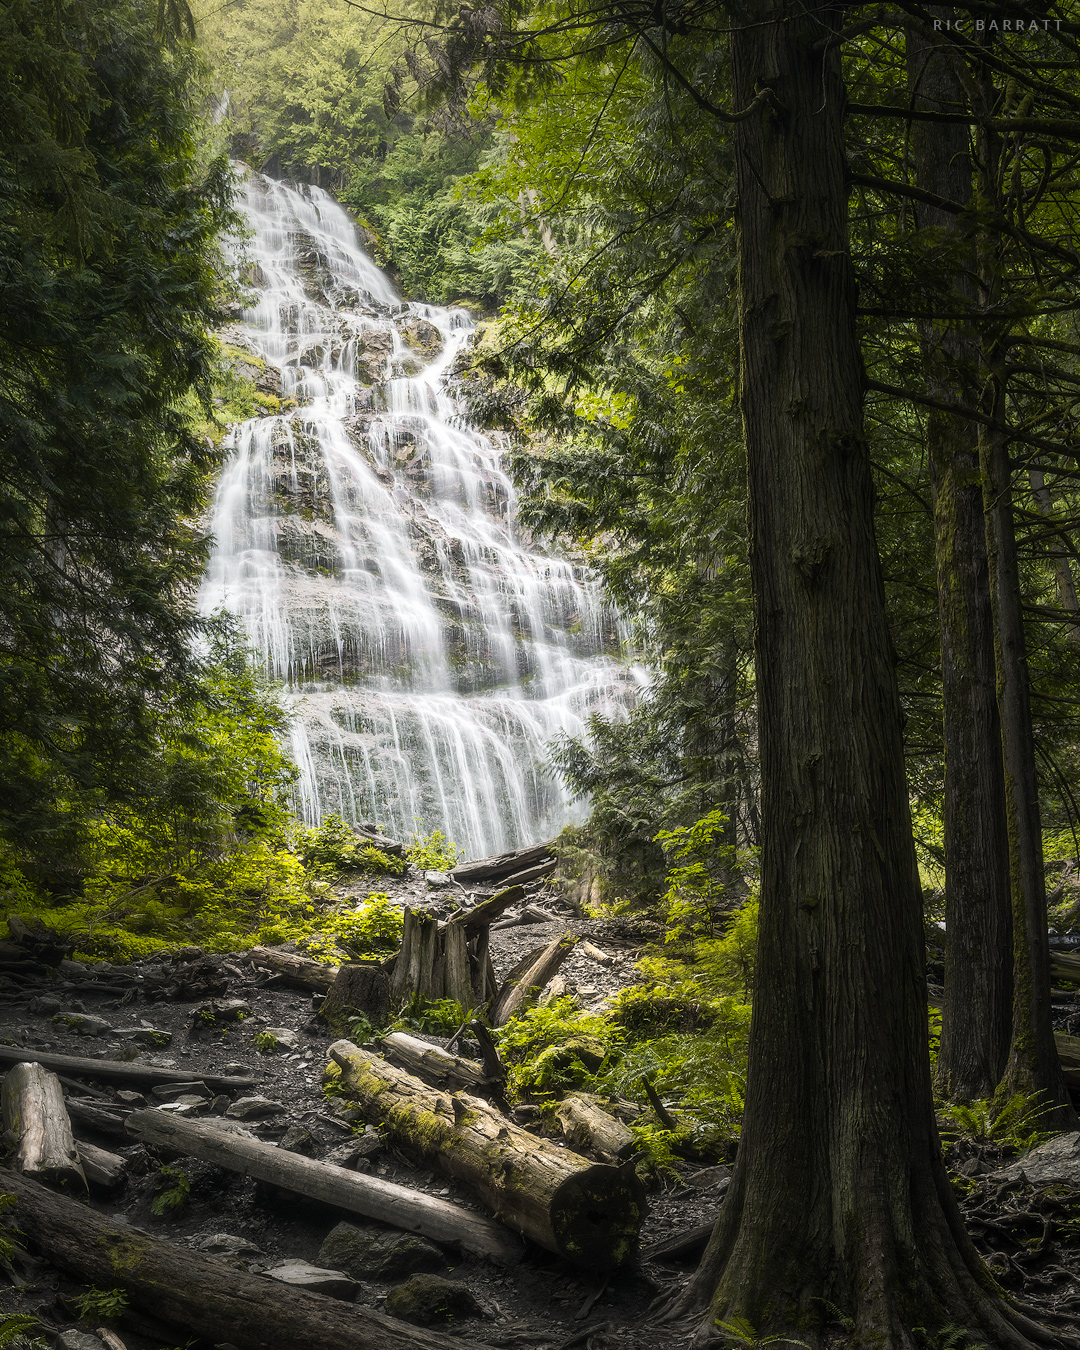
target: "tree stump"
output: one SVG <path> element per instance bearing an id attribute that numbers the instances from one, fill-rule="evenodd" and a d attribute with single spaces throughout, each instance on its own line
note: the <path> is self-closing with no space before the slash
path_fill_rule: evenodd
<path id="1" fill-rule="evenodd" d="M 55 1075 L 36 1063 L 19 1063 L 9 1070 L 3 1082 L 2 1107 L 4 1131 L 14 1137 L 16 1165 L 28 1177 L 51 1182 L 77 1182 L 85 1189 L 86 1181 L 76 1148 L 60 1082 Z"/>
<path id="2" fill-rule="evenodd" d="M 363 1014 L 375 1025 L 383 1025 L 389 1009 L 390 995 L 390 981 L 380 962 L 357 962 L 342 964 L 319 1012 L 319 1018 L 340 1035 L 345 1030 L 350 1012 Z"/>

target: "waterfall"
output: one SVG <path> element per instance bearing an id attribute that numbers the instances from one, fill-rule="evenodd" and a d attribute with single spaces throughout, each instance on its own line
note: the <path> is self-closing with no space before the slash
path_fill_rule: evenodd
<path id="1" fill-rule="evenodd" d="M 345 211 L 324 190 L 292 187 L 246 171 L 240 201 L 250 236 L 244 243 L 245 272 L 256 301 L 225 339 L 266 360 L 269 381 L 280 379 L 281 409 L 231 428 L 211 523 L 215 543 L 201 598 L 204 609 L 224 608 L 242 618 L 267 673 L 284 685 L 293 714 L 292 752 L 299 771 L 297 810 L 311 822 L 335 811 L 348 819 L 374 821 L 400 837 L 439 828 L 474 857 L 552 836 L 581 810 L 545 766 L 547 741 L 559 731 L 581 734 L 591 711 L 614 713 L 629 706 L 645 675 L 622 658 L 627 635 L 588 571 L 525 540 L 515 522 L 515 490 L 502 465 L 502 441 L 470 426 L 445 387 L 446 375 L 474 328 L 466 310 L 401 302 L 386 276 L 369 260 Z"/>

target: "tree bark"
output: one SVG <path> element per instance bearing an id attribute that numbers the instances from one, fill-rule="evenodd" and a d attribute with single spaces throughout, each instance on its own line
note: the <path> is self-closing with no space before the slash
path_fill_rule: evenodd
<path id="1" fill-rule="evenodd" d="M 342 1082 L 348 1095 L 407 1153 L 468 1185 L 501 1221 L 542 1246 L 589 1270 L 611 1270 L 625 1261 L 635 1242 L 645 1209 L 643 1189 L 633 1169 L 591 1163 L 514 1125 L 484 1101 L 464 1095 L 450 1098 L 373 1055 L 364 1052 L 345 1040 L 330 1046 L 330 1056 L 342 1068 Z"/>
<path id="2" fill-rule="evenodd" d="M 126 1121 L 128 1134 L 146 1143 L 168 1147 L 282 1188 L 391 1225 L 508 1264 L 521 1259 L 521 1244 L 502 1226 L 441 1199 L 363 1174 L 304 1157 L 243 1135 L 226 1132 L 208 1123 L 188 1120 L 155 1110 L 133 1112 Z"/>
<path id="3" fill-rule="evenodd" d="M 900 702 L 873 523 L 873 486 L 862 415 L 863 372 L 856 337 L 856 289 L 849 251 L 840 38 L 846 7 L 809 8 L 795 0 L 763 0 L 743 10 L 732 36 L 735 110 L 747 113 L 734 125 L 743 424 L 746 444 L 762 798 L 762 843 L 759 933 L 744 1120 L 734 1177 L 702 1265 L 672 1312 L 709 1307 L 700 1339 L 716 1338 L 720 1324 L 742 1321 L 761 1339 L 775 1335 L 821 1346 L 839 1309 L 847 1342 L 880 1350 L 911 1350 L 916 1326 L 931 1338 L 949 1327 L 975 1331 L 1001 1350 L 1025 1347 L 1024 1320 L 1006 1306 L 966 1235 L 942 1162 L 934 1121 L 927 1039 L 923 925 L 904 770 Z"/>
<path id="4" fill-rule="evenodd" d="M 75 1145 L 60 1082 L 53 1074 L 34 1063 L 19 1063 L 5 1075 L 2 1091 L 2 1111 L 4 1131 L 14 1139 L 16 1165 L 20 1171 L 32 1178 L 62 1183 L 76 1183 L 85 1190 L 86 1180 Z"/>
<path id="5" fill-rule="evenodd" d="M 411 1326 L 362 1305 L 351 1305 L 261 1276 L 239 1271 L 212 1257 L 169 1243 L 68 1200 L 11 1171 L 0 1169 L 0 1191 L 16 1196 L 14 1219 L 26 1238 L 54 1264 L 99 1287 L 122 1287 L 136 1308 L 218 1343 L 227 1341 L 242 1350 L 279 1350 L 283 1347 L 316 1347 L 320 1350 L 461 1350 L 463 1341 Z"/>
<path id="6" fill-rule="evenodd" d="M 994 641 L 977 427 L 970 414 L 978 404 L 979 345 L 971 324 L 924 322 L 921 339 L 927 394 L 939 402 L 958 406 L 956 415 L 932 408 L 927 414 L 927 449 L 932 494 L 939 604 L 945 768 L 944 823 L 947 935 L 944 1003 L 936 1082 L 944 1097 L 963 1100 L 991 1098 L 1006 1068 L 1011 1028 L 1012 982 L 1009 867 L 995 669 Z M 967 207 L 974 191 L 967 125 L 917 121 L 910 132 L 919 188 Z M 935 232 L 931 243 L 939 262 L 931 271 L 932 284 L 946 292 L 951 310 L 976 312 L 975 255 L 971 220 L 921 203 L 916 208 L 920 230 Z M 968 108 L 954 47 L 940 35 L 912 28 L 907 39 L 909 85 L 915 109 L 956 114 Z"/>

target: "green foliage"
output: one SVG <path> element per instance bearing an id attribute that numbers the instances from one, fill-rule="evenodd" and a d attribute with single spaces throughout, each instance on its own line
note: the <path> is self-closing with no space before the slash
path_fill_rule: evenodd
<path id="1" fill-rule="evenodd" d="M 799 1350 L 810 1350 L 809 1345 L 804 1341 L 792 1339 L 783 1335 L 772 1335 L 760 1336 L 750 1322 L 743 1318 L 734 1318 L 727 1321 L 716 1322 L 716 1330 L 720 1335 L 722 1345 L 733 1347 L 741 1347 L 741 1350 L 766 1350 L 766 1347 L 795 1347 Z"/>
<path id="2" fill-rule="evenodd" d="M 177 1169 L 166 1166 L 161 1169 L 158 1181 L 159 1189 L 151 1204 L 151 1212 L 159 1217 L 174 1218 L 185 1208 L 190 1198 L 191 1186 L 189 1178 Z"/>
<path id="3" fill-rule="evenodd" d="M 0 1350 L 49 1350 L 50 1343 L 43 1337 L 31 1337 L 27 1334 L 37 1328 L 44 1329 L 38 1319 L 28 1315 L 12 1314 L 0 1317 Z"/>
<path id="4" fill-rule="evenodd" d="M 128 1293 L 122 1288 L 105 1289 L 92 1287 L 76 1299 L 80 1317 L 83 1321 L 106 1320 L 119 1316 L 129 1305 Z M 163 1211 L 155 1209 L 155 1214 Z"/>
<path id="5" fill-rule="evenodd" d="M 334 878 L 352 874 L 378 874 L 401 875 L 405 869 L 404 860 L 390 856 L 370 844 L 338 815 L 330 815 L 323 820 L 317 828 L 300 830 L 297 840 L 297 850 L 304 865 L 317 875 Z"/>
<path id="6" fill-rule="evenodd" d="M 208 543 L 194 523 L 204 506 L 217 456 L 178 409 L 189 390 L 208 396 L 211 348 L 206 330 L 216 317 L 222 288 L 216 268 L 218 231 L 229 221 L 230 174 L 225 159 L 202 157 L 196 60 L 189 46 L 161 46 L 150 6 L 130 0 L 72 0 L 60 6 L 14 0 L 0 8 L 0 84 L 7 128 L 0 147 L 0 264 L 5 286 L 0 346 L 0 830 L 53 879 L 78 875 L 80 826 L 104 803 L 129 802 L 142 795 L 162 709 L 184 699 L 187 678 L 200 663 L 192 641 L 205 627 L 194 601 Z"/>
<path id="7" fill-rule="evenodd" d="M 257 1052 L 264 1054 L 273 1054 L 281 1047 L 277 1039 L 271 1032 L 262 1031 L 255 1033 L 252 1039 L 252 1043 Z"/>
<path id="8" fill-rule="evenodd" d="M 21 1253 L 21 1249 L 16 1240 L 19 1230 L 12 1225 L 9 1219 L 4 1217 L 8 1211 L 16 1206 L 17 1200 L 15 1196 L 0 1192 L 0 1265 L 9 1265 L 13 1258 Z"/>
<path id="9" fill-rule="evenodd" d="M 745 861 L 740 864 L 739 851 L 731 837 L 728 818 L 720 809 L 715 809 L 691 825 L 658 832 L 656 839 L 663 849 L 668 865 L 664 897 L 669 941 L 688 936 L 702 936 L 714 934 L 725 913 L 738 901 L 733 882 L 742 893 L 742 871 Z"/>
<path id="10" fill-rule="evenodd" d="M 455 1031 L 470 1018 L 459 1003 L 451 999 L 429 1000 L 415 994 L 391 1025 L 393 1030 L 415 1030 L 430 1034 L 446 1035 Z"/>
<path id="11" fill-rule="evenodd" d="M 412 842 L 406 849 L 406 856 L 409 862 L 424 870 L 443 871 L 450 871 L 463 855 L 463 851 L 445 836 L 441 830 L 436 829 L 427 836 L 414 835 Z"/>
<path id="12" fill-rule="evenodd" d="M 968 1103 L 937 1103 L 942 1137 L 967 1139 L 977 1144 L 993 1144 L 1025 1153 L 1050 1139 L 1054 1133 L 1040 1128 L 1040 1124 L 1054 1109 L 1052 1104 L 1047 1105 L 1043 1094 L 1026 1095 L 1018 1093 L 1000 1103 L 990 1099 Z"/>

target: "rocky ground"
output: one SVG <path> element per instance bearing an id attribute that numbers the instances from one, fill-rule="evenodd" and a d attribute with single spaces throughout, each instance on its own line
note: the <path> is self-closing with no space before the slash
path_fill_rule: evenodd
<path id="1" fill-rule="evenodd" d="M 657 1257 L 655 1244 L 712 1222 L 721 1206 L 729 1172 L 724 1165 L 678 1164 L 679 1175 L 651 1191 L 638 1257 L 611 1278 L 591 1276 L 533 1245 L 521 1265 L 509 1269 L 266 1187 L 244 1175 L 134 1143 L 123 1133 L 123 1112 L 150 1106 L 197 1119 L 229 1119 L 278 1147 L 368 1173 L 477 1209 L 476 1201 L 459 1185 L 417 1167 L 378 1137 L 345 1102 L 323 1095 L 322 1076 L 332 1035 L 315 1016 L 319 998 L 268 972 L 251 954 L 209 955 L 192 948 L 122 967 L 62 960 L 56 969 L 11 975 L 0 1003 L 0 1045 L 172 1068 L 185 1076 L 183 1084 L 143 1091 L 65 1075 L 63 1081 L 77 1137 L 125 1160 L 119 1185 L 91 1187 L 89 1205 L 114 1218 L 268 1278 L 291 1280 L 450 1331 L 467 1343 L 558 1350 L 661 1350 L 687 1344 L 690 1329 L 648 1322 L 649 1309 L 689 1277 L 701 1245 L 675 1258 Z M 949 1144 L 951 1164 L 965 1179 L 964 1203 L 976 1242 L 1005 1286 L 1035 1304 L 1068 1313 L 1078 1306 L 1075 1193 L 1028 1170 L 1005 1172 L 1016 1150 L 964 1141 Z M 585 1007 L 595 1008 L 635 979 L 635 960 L 658 933 L 645 921 L 580 919 L 549 894 L 533 891 L 528 902 L 551 922 L 511 922 L 492 931 L 492 954 L 500 979 L 530 950 L 564 930 L 581 939 L 558 977 Z M 211 1343 L 104 1302 L 81 1319 L 78 1301 L 88 1288 L 30 1253 L 13 1263 L 8 1289 L 0 1285 L 0 1309 L 35 1315 L 56 1344 L 71 1350 L 170 1350 L 178 1344 L 208 1350 Z M 445 912 L 465 901 L 459 888 L 428 881 L 414 870 L 390 887 L 396 900 Z M 253 1073 L 256 1086 L 222 1093 L 202 1085 L 207 1076 Z M 1058 1159 L 1080 1187 L 1080 1156 Z"/>

